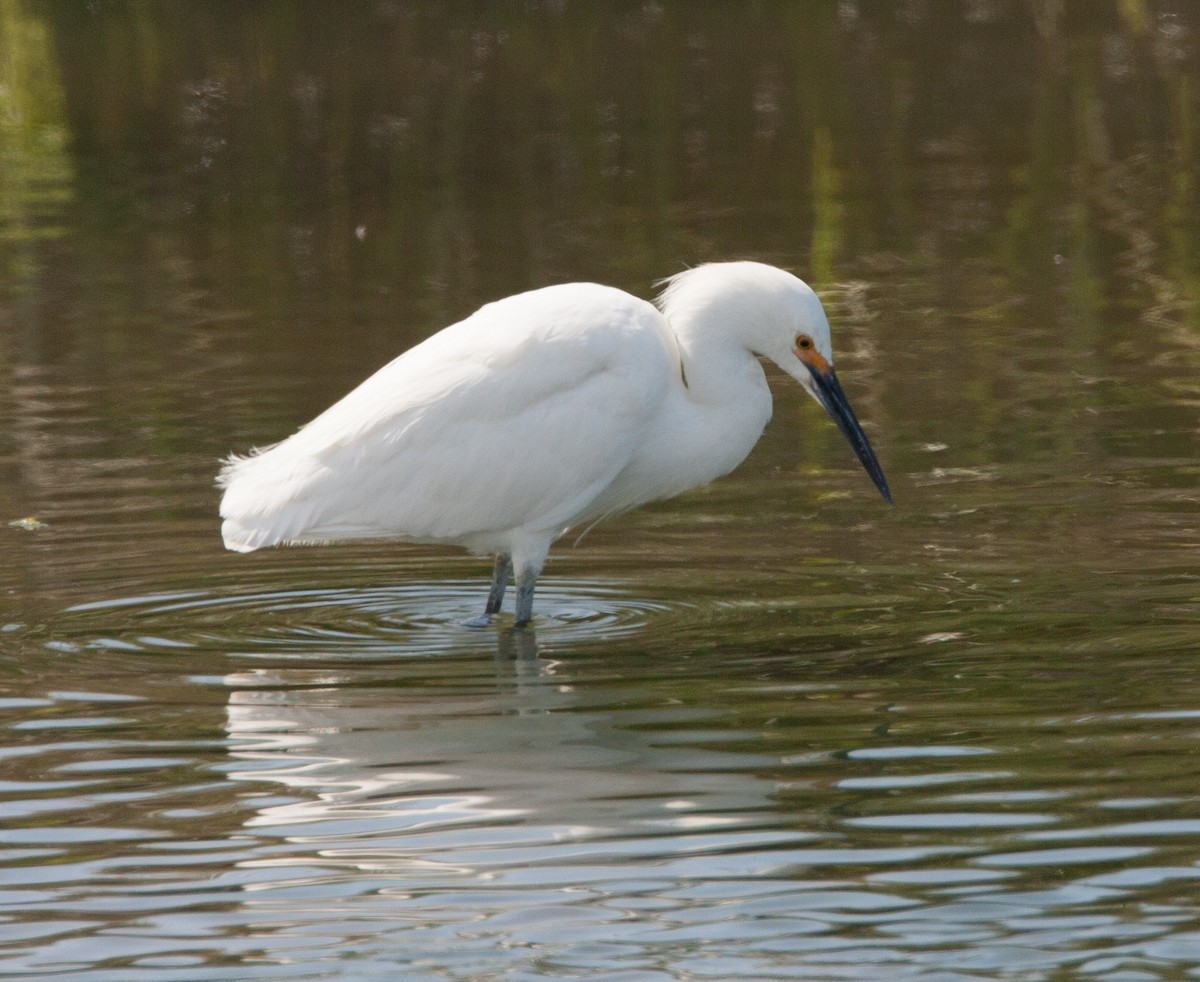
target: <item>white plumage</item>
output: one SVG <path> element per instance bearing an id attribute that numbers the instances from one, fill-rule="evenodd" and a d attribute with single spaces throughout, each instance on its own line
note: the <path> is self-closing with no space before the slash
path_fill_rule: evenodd
<path id="1" fill-rule="evenodd" d="M 533 588 L 552 541 L 569 528 L 703 484 L 732 470 L 751 450 L 771 414 L 771 396 L 756 355 L 768 357 L 799 382 L 833 415 L 887 500 L 891 500 L 882 472 L 833 375 L 828 324 L 819 301 L 809 287 L 791 274 L 762 263 L 738 262 L 702 266 L 672 277 L 656 306 L 613 288 L 583 283 L 546 287 L 491 303 L 399 356 L 291 437 L 271 447 L 228 460 L 219 477 L 225 546 L 243 552 L 280 544 L 313 544 L 368 538 L 451 544 L 498 556 L 486 615 L 498 611 L 510 571 L 517 570 L 517 623 L 531 617 Z"/>

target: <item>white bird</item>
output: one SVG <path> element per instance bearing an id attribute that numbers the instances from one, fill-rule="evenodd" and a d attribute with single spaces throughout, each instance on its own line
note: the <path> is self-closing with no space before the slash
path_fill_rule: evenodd
<path id="1" fill-rule="evenodd" d="M 885 476 L 833 372 L 829 325 L 820 301 L 809 286 L 788 272 L 753 261 L 706 264 L 669 278 L 656 306 L 617 289 L 586 282 L 549 286 L 490 303 L 397 357 L 289 438 L 273 446 L 227 459 L 219 476 L 225 547 L 243 553 L 267 546 L 371 539 L 450 544 L 497 557 L 482 623 L 500 610 L 509 576 L 515 572 L 517 626 L 531 621 L 535 583 L 554 540 L 564 532 L 707 483 L 733 470 L 752 450 L 772 413 L 772 398 L 758 356 L 768 358 L 804 387 L 832 416 L 884 498 L 892 502 Z"/>

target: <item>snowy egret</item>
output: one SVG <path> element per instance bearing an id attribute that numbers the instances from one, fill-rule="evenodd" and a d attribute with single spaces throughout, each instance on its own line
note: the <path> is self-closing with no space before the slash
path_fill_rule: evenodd
<path id="1" fill-rule="evenodd" d="M 758 356 L 766 357 L 803 386 L 832 417 L 886 501 L 892 501 L 884 473 L 833 372 L 829 326 L 821 303 L 810 287 L 788 272 L 755 261 L 706 264 L 669 278 L 656 306 L 614 288 L 584 282 L 547 287 L 493 302 L 402 354 L 290 437 L 275 445 L 227 460 L 221 472 L 223 536 L 226 547 L 243 553 L 267 546 L 372 539 L 451 544 L 496 558 L 483 621 L 500 610 L 508 580 L 515 572 L 517 625 L 531 620 L 535 584 L 552 542 L 566 531 L 707 483 L 733 470 L 751 451 L 772 413 L 772 399 Z"/>

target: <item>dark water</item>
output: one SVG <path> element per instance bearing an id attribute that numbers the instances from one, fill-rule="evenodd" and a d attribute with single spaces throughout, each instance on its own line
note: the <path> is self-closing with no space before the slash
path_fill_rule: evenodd
<path id="1" fill-rule="evenodd" d="M 1186 979 L 1200 972 L 1200 202 L 1200 5 L 1157 1 L 518 5 L 470 10 L 427 4 L 172 4 L 62 1 L 0 5 L 0 977 L 102 980 L 389 979 Z M 776 418 L 748 463 L 716 486 L 626 516 L 556 549 L 540 591 L 535 633 L 464 628 L 486 593 L 487 564 L 445 551 L 386 546 L 232 556 L 220 547 L 212 475 L 225 452 L 279 439 L 405 347 L 491 298 L 553 282 L 593 278 L 650 296 L 654 280 L 699 261 L 749 256 L 797 268 L 827 300 L 843 379 L 890 475 L 897 505 L 888 510 L 808 397 L 779 379 Z"/>

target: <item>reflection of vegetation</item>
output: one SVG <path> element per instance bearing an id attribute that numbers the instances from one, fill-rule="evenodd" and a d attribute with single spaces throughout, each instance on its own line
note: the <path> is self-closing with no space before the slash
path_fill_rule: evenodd
<path id="1" fill-rule="evenodd" d="M 813 133 L 813 222 L 811 276 L 815 286 L 835 280 L 840 246 L 839 234 L 843 226 L 840 210 L 841 192 L 838 171 L 834 165 L 832 140 L 828 129 L 822 126 Z"/>
<path id="2" fill-rule="evenodd" d="M 52 217 L 68 195 L 70 176 L 60 89 L 47 26 L 41 19 L 28 15 L 18 3 L 0 3 L 0 239 L 10 273 L 29 274 L 29 253 L 20 245 L 28 239 L 58 234 L 61 230 Z"/>
<path id="3" fill-rule="evenodd" d="M 1200 9 L 1166 10 L 1148 0 L 1089 4 L 1086 18 L 1057 1 L 954 6 L 827 4 L 500 5 L 458 14 L 443 5 L 345 4 L 333 20 L 324 6 L 273 0 L 246 6 L 32 0 L 3 6 L 6 138 L 3 214 L 30 234 L 70 224 L 73 274 L 92 287 L 88 333 L 52 317 L 43 330 L 63 333 L 39 348 L 51 358 L 82 348 L 101 365 L 123 357 L 150 382 L 125 387 L 151 417 L 173 401 L 166 382 L 191 370 L 178 359 L 195 350 L 256 361 L 259 373 L 289 377 L 320 351 L 330 370 L 305 407 L 280 409 L 292 421 L 409 341 L 495 295 L 563 278 L 604 278 L 646 294 L 651 279 L 697 260 L 751 254 L 807 270 L 820 286 L 853 277 L 893 309 L 880 321 L 873 364 L 920 363 L 921 372 L 891 372 L 886 402 L 900 419 L 934 392 L 941 412 L 974 422 L 981 455 L 1007 445 L 1018 369 L 1005 344 L 1021 332 L 1031 350 L 1052 334 L 1063 389 L 1076 351 L 1104 351 L 1109 320 L 1149 310 L 1170 329 L 1194 319 L 1198 265 L 1194 73 Z M 76 203 L 40 212 L 46 193 L 68 187 L 62 147 L 69 132 Z M 39 266 L 8 263 L 10 283 L 42 277 Z M 917 315 L 922 351 L 899 333 Z M 229 318 L 252 318 L 257 330 L 229 333 Z M 1109 373 L 1101 353 L 1087 373 Z"/>

